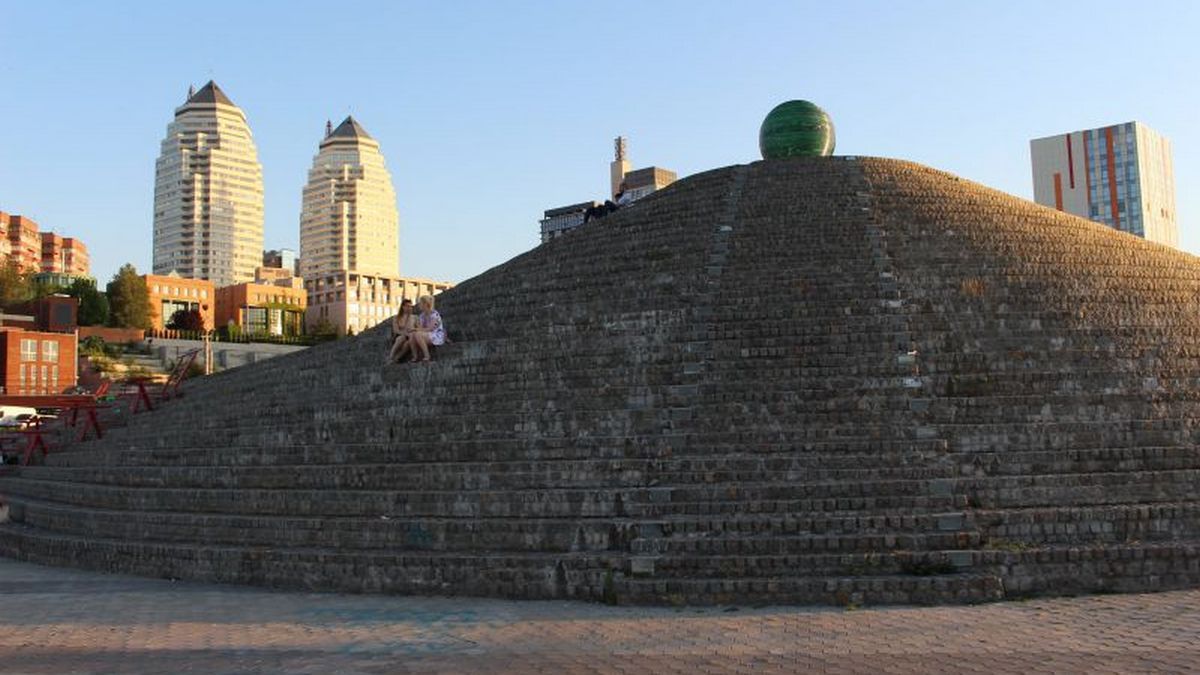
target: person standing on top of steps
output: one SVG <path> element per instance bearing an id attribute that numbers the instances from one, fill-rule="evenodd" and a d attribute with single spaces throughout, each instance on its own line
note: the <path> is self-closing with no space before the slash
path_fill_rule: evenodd
<path id="1" fill-rule="evenodd" d="M 411 340 L 413 344 L 413 359 L 428 362 L 430 358 L 429 345 L 439 346 L 445 343 L 445 330 L 441 316 L 434 308 L 434 298 L 430 295 L 423 295 L 418 300 L 417 304 L 420 311 L 416 329 L 412 333 Z M 417 359 L 420 352 L 421 358 Z"/>
<path id="2" fill-rule="evenodd" d="M 403 299 L 399 311 L 392 319 L 392 343 L 387 362 L 393 363 L 412 350 L 411 335 L 417 326 L 417 318 L 413 312 L 413 305 L 410 299 Z"/>

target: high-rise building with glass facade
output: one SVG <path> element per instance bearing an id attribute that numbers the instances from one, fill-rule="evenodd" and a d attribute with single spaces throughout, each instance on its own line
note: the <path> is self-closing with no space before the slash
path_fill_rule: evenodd
<path id="1" fill-rule="evenodd" d="M 300 230 L 300 275 L 307 279 L 341 271 L 388 277 L 399 277 L 399 219 L 394 188 L 379 145 L 355 119 L 348 117 L 335 129 L 327 123 L 325 136 L 321 142 L 303 190 Z"/>
<path id="2" fill-rule="evenodd" d="M 175 110 L 174 120 L 169 124 L 156 165 L 153 246 L 153 273 L 160 275 L 175 273 L 186 278 L 209 280 L 217 287 L 253 280 L 255 268 L 260 265 L 263 246 L 263 181 L 256 148 L 244 114 L 215 83 L 211 81 L 198 91 L 190 91 L 185 104 Z"/>
<path id="3" fill-rule="evenodd" d="M 1032 140 L 1031 149 L 1035 202 L 1087 218 L 1152 241 L 1176 247 L 1178 243 L 1172 158 L 1169 140 L 1143 124 L 1137 121 Z"/>

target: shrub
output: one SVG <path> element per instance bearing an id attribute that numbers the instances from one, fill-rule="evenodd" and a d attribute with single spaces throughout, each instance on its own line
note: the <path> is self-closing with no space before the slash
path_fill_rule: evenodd
<path id="1" fill-rule="evenodd" d="M 113 363 L 110 358 L 102 354 L 89 356 L 89 358 L 92 368 L 95 372 L 102 375 L 111 372 L 113 369 Z"/>
<path id="2" fill-rule="evenodd" d="M 106 342 L 99 336 L 93 335 L 82 339 L 79 344 L 79 351 L 82 356 L 100 356 L 105 354 Z"/>

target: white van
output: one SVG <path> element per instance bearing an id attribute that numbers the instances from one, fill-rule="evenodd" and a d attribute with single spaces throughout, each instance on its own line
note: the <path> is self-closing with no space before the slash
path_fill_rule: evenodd
<path id="1" fill-rule="evenodd" d="M 23 427 L 26 421 L 32 417 L 37 415 L 37 410 L 32 407 L 5 405 L 7 406 L 0 406 L 0 428 L 4 428 Z"/>

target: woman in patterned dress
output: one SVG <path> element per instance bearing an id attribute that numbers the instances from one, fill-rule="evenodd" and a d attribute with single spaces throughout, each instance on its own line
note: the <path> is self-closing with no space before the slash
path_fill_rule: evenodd
<path id="1" fill-rule="evenodd" d="M 429 345 L 439 346 L 445 343 L 445 331 L 441 316 L 434 308 L 434 298 L 430 295 L 423 295 L 418 300 L 418 307 L 420 311 L 416 328 L 411 335 L 411 341 L 413 345 L 414 360 L 430 361 Z"/>

